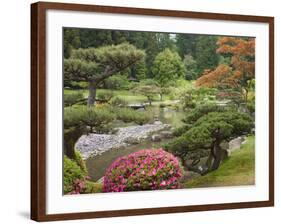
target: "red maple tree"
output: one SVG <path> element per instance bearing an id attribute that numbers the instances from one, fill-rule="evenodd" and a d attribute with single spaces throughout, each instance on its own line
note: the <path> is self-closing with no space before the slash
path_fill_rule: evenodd
<path id="1" fill-rule="evenodd" d="M 217 53 L 232 57 L 229 64 L 221 64 L 213 70 L 205 70 L 201 76 L 196 80 L 196 87 L 214 87 L 222 89 L 235 89 L 240 93 L 243 98 L 245 103 L 247 103 L 248 95 L 249 90 L 251 86 L 251 82 L 255 77 L 255 39 L 253 38 L 220 37 L 217 42 L 218 48 Z"/>

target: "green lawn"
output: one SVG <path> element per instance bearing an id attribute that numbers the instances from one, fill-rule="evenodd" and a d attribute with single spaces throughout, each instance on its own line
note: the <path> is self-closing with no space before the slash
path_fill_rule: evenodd
<path id="1" fill-rule="evenodd" d="M 227 186 L 250 185 L 255 184 L 255 137 L 251 136 L 247 138 L 247 141 L 240 149 L 235 151 L 231 154 L 230 158 L 225 161 L 221 165 L 218 170 L 212 172 L 204 176 L 201 176 L 190 181 L 186 183 L 186 188 L 204 187 Z"/>
<path id="2" fill-rule="evenodd" d="M 147 97 L 143 95 L 139 94 L 136 94 L 131 91 L 127 90 L 113 90 L 113 93 L 115 97 L 118 97 L 124 100 L 129 103 L 147 102 Z M 78 91 L 82 92 L 85 98 L 88 96 L 88 91 L 87 89 L 81 90 L 76 90 L 64 89 L 64 94 L 70 94 Z M 97 92 L 97 94 L 110 91 L 112 90 L 104 89 L 98 89 Z M 159 103 L 163 102 L 162 100 L 161 102 L 159 96 L 154 96 L 153 99 L 153 101 L 159 101 Z M 168 96 L 164 95 L 163 98 L 164 101 L 167 100 L 168 100 Z"/>
<path id="3" fill-rule="evenodd" d="M 172 100 L 176 100 L 174 99 L 179 98 L 179 93 L 185 89 L 185 90 L 190 89 L 192 89 L 194 85 L 194 81 L 182 80 L 177 80 L 176 86 L 177 86 L 170 95 L 166 94 L 163 95 L 163 101 L 160 101 L 160 96 L 156 94 L 153 98 L 153 101 L 155 105 L 160 104 L 170 104 Z M 140 103 L 147 102 L 147 97 L 143 95 L 135 93 L 129 90 L 117 90 L 101 89 L 97 89 L 97 94 L 105 92 L 112 91 L 114 95 L 114 97 L 118 97 L 128 102 L 129 103 Z M 88 90 L 87 89 L 77 90 L 68 89 L 64 89 L 64 94 L 70 94 L 78 91 L 82 92 L 85 98 L 87 98 L 88 94 Z M 174 96 L 176 93 L 176 97 Z"/>

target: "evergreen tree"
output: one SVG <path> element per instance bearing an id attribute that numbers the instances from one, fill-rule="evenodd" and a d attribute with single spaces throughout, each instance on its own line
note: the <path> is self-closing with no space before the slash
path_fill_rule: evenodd
<path id="1" fill-rule="evenodd" d="M 185 72 L 185 68 L 183 63 L 180 57 L 177 52 L 173 52 L 169 49 L 168 48 L 158 54 L 155 59 L 153 65 L 153 73 L 155 78 L 159 84 L 161 88 L 161 94 L 160 92 L 161 99 L 162 101 L 162 96 L 164 92 L 165 88 L 172 84 L 178 79 L 184 76 Z"/>
<path id="2" fill-rule="evenodd" d="M 176 42 L 177 50 L 182 59 L 186 55 L 190 55 L 194 57 L 195 57 L 195 53 L 196 43 L 198 36 L 199 35 L 189 34 L 176 34 Z"/>
<path id="3" fill-rule="evenodd" d="M 70 58 L 64 60 L 64 75 L 66 80 L 68 79 L 76 81 L 85 81 L 89 83 L 89 87 L 88 106 L 93 106 L 95 102 L 96 94 L 96 90 L 99 86 L 105 79 L 126 69 L 133 65 L 144 57 L 144 52 L 133 47 L 135 46 L 124 43 L 125 44 L 107 46 L 96 48 L 80 49 L 73 51 Z"/>
<path id="4" fill-rule="evenodd" d="M 63 30 L 63 35 L 64 43 L 63 41 L 64 47 L 64 58 L 69 58 L 70 54 L 71 56 L 71 51 L 80 47 L 81 46 L 81 42 L 79 33 L 79 29 L 70 28 L 66 28 L 64 29 Z"/>
<path id="5" fill-rule="evenodd" d="M 198 73 L 200 74 L 206 69 L 212 69 L 216 67 L 217 67 L 219 60 L 219 56 L 216 51 L 217 47 L 216 43 L 217 41 L 217 37 L 215 36 L 209 36 L 205 35 L 203 36 L 199 36 L 196 43 L 195 55 L 195 59 L 197 63 Z"/>
<path id="6" fill-rule="evenodd" d="M 112 36 L 111 35 L 111 31 L 104 30 L 90 29 L 78 29 L 80 30 L 79 37 L 80 35 L 81 44 L 81 48 L 88 48 L 92 47 L 95 48 L 107 45 L 109 45 L 113 44 Z"/>
<path id="7" fill-rule="evenodd" d="M 186 124 L 183 130 L 181 130 L 181 135 L 165 146 L 165 148 L 181 158 L 185 164 L 187 154 L 192 151 L 209 150 L 209 157 L 206 164 L 210 171 L 218 169 L 225 153 L 220 144 L 224 141 L 229 141 L 239 136 L 251 133 L 251 129 L 255 126 L 253 120 L 249 114 L 224 109 L 218 106 L 214 105 L 212 106 L 204 106 L 196 108 L 190 111 L 184 121 Z"/>
<path id="8" fill-rule="evenodd" d="M 186 70 L 185 77 L 186 80 L 195 80 L 197 77 L 197 64 L 196 62 L 191 55 L 185 55 L 183 63 L 184 63 L 185 69 Z"/>

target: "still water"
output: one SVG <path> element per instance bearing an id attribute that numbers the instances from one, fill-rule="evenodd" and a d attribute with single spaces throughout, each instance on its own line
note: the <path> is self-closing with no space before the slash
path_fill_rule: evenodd
<path id="1" fill-rule="evenodd" d="M 120 149 L 116 149 L 105 152 L 101 155 L 86 159 L 86 163 L 89 175 L 93 181 L 97 181 L 99 179 L 103 176 L 105 172 L 107 167 L 117 158 L 121 156 L 124 156 L 142 149 L 146 149 L 157 148 L 161 147 L 167 140 L 163 140 L 159 142 L 155 142 L 149 141 L 143 142 L 136 145 L 132 145 L 125 148 Z M 184 112 L 180 111 L 174 110 L 168 107 L 163 108 L 157 107 L 152 107 L 152 111 L 155 117 L 163 123 L 169 124 L 174 128 L 178 127 L 182 124 L 182 120 L 184 116 Z"/>

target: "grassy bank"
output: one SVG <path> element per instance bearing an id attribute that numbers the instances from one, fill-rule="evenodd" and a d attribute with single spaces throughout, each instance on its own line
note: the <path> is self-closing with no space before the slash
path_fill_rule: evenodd
<path id="1" fill-rule="evenodd" d="M 239 149 L 235 151 L 231 154 L 230 158 L 223 162 L 219 169 L 208 174 L 204 176 L 201 176 L 192 180 L 186 184 L 186 188 L 204 187 L 227 186 L 250 185 L 255 184 L 255 137 L 251 136 L 247 138 L 247 142 Z"/>
<path id="2" fill-rule="evenodd" d="M 144 102 L 148 101 L 147 100 L 147 97 L 143 95 L 133 93 L 132 91 L 126 90 L 114 90 L 102 89 L 98 89 L 97 91 L 97 95 L 100 94 L 102 94 L 106 92 L 113 92 L 114 97 L 118 97 L 124 100 L 129 103 Z M 88 96 L 88 90 L 73 90 L 65 89 L 64 92 L 64 94 L 71 94 L 77 91 L 81 91 L 86 99 Z M 159 100 L 159 96 L 155 96 L 154 95 L 153 100 Z"/>

